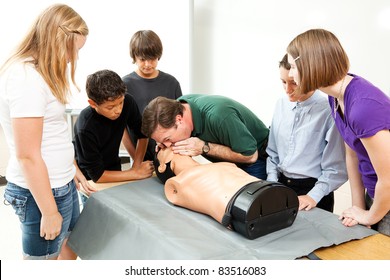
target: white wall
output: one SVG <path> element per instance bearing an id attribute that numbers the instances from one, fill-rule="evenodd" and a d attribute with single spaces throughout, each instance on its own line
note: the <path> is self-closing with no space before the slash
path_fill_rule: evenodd
<path id="1" fill-rule="evenodd" d="M 276 0 L 270 1 L 248 0 L 194 0 L 194 42 L 192 78 L 193 92 L 219 94 L 230 96 L 250 107 L 266 124 L 270 125 L 275 102 L 284 93 L 279 79 L 278 62 L 284 54 L 288 43 L 297 35 L 311 28 L 324 28 L 333 32 L 340 40 L 349 56 L 351 64 L 351 72 L 367 78 L 388 94 L 390 90 L 390 55 L 390 1 L 386 0 L 367 1 L 343 0 Z"/>
<path id="2" fill-rule="evenodd" d="M 22 38 L 32 23 L 42 10 L 52 4 L 59 3 L 68 4 L 82 16 L 88 25 L 90 32 L 87 42 L 79 54 L 78 68 L 76 74 L 77 83 L 82 90 L 82 94 L 77 94 L 71 107 L 82 108 L 87 105 L 85 91 L 85 84 L 86 76 L 98 70 L 109 69 L 116 71 L 121 77 L 136 69 L 129 55 L 129 44 L 131 36 L 140 29 L 150 29 L 156 32 L 161 39 L 164 47 L 163 54 L 158 66 L 162 71 L 172 74 L 179 80 L 184 93 L 189 92 L 190 82 L 190 23 L 192 11 L 192 0 L 108 0 L 83 1 L 79 0 L 41 0 L 37 1 L 25 0 L 14 0 L 12 1 L 3 1 L 0 5 L 0 36 L 1 40 L 0 49 L 0 64 L 6 59 L 11 51 Z"/>

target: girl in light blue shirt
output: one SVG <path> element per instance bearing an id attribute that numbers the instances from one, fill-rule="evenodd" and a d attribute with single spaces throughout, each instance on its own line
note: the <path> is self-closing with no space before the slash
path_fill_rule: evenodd
<path id="1" fill-rule="evenodd" d="M 271 126 L 267 152 L 269 156 L 267 160 L 267 180 L 280 182 L 295 190 L 299 199 L 299 210 L 309 210 L 316 206 L 333 213 L 334 203 L 334 191 L 347 181 L 345 158 L 345 150 L 343 141 L 334 123 L 328 102 L 324 94 L 317 90 L 306 94 L 299 94 L 295 92 L 296 85 L 292 77 L 288 77 L 290 66 L 285 55 L 279 65 L 281 79 L 287 95 L 278 100 L 275 109 Z"/>

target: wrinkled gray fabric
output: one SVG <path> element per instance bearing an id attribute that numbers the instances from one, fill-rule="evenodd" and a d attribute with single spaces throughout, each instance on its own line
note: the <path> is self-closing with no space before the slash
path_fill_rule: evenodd
<path id="1" fill-rule="evenodd" d="M 295 259 L 309 254 L 320 247 L 325 247 L 355 239 L 360 239 L 378 233 L 363 226 L 347 227 L 343 226 L 336 215 L 317 208 L 307 211 L 299 211 L 298 216 L 292 226 L 252 240 L 247 239 L 235 232 L 229 230 L 207 215 L 202 214 L 170 204 L 165 198 L 163 186 L 156 177 L 143 180 L 119 186 L 95 193 L 89 198 L 73 231 L 67 243 L 82 259 L 107 260 L 142 259 L 155 260 L 168 259 L 195 260 L 208 259 L 225 260 L 232 259 L 253 259 L 282 260 Z"/>

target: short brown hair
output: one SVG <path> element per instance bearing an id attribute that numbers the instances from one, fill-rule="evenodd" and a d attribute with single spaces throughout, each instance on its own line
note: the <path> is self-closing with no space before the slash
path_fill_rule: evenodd
<path id="1" fill-rule="evenodd" d="M 134 64 L 136 61 L 136 57 L 140 57 L 146 59 L 156 59 L 160 60 L 163 50 L 162 42 L 157 34 L 151 30 L 140 30 L 135 33 L 132 37 L 130 41 L 130 56 L 133 60 Z"/>
<path id="2" fill-rule="evenodd" d="M 154 99 L 145 107 L 142 118 L 142 125 L 141 130 L 144 135 L 150 138 L 152 133 L 155 131 L 158 125 L 162 126 L 164 128 L 169 128 L 174 127 L 176 120 L 176 116 L 179 115 L 183 116 L 184 106 L 178 100 L 170 99 L 165 97 L 159 96 Z"/>
<path id="3" fill-rule="evenodd" d="M 311 29 L 295 37 L 290 43 L 287 48 L 287 53 L 291 55 L 296 61 L 297 69 L 300 75 L 300 81 L 297 90 L 300 93 L 306 93 L 317 89 L 323 87 L 331 86 L 347 75 L 350 66 L 348 57 L 336 36 L 332 33 L 323 29 Z"/>

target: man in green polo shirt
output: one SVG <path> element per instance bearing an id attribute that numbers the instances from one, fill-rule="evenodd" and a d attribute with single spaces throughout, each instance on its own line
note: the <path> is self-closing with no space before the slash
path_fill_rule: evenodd
<path id="1" fill-rule="evenodd" d="M 175 153 L 192 156 L 202 155 L 212 162 L 225 161 L 234 163 L 251 175 L 261 179 L 266 179 L 266 155 L 265 151 L 268 140 L 269 130 L 255 114 L 241 103 L 226 97 L 217 95 L 209 95 L 192 94 L 182 96 L 176 100 L 160 97 L 153 99 L 144 110 L 141 131 L 147 136 L 153 139 L 161 146 L 171 147 Z"/>

